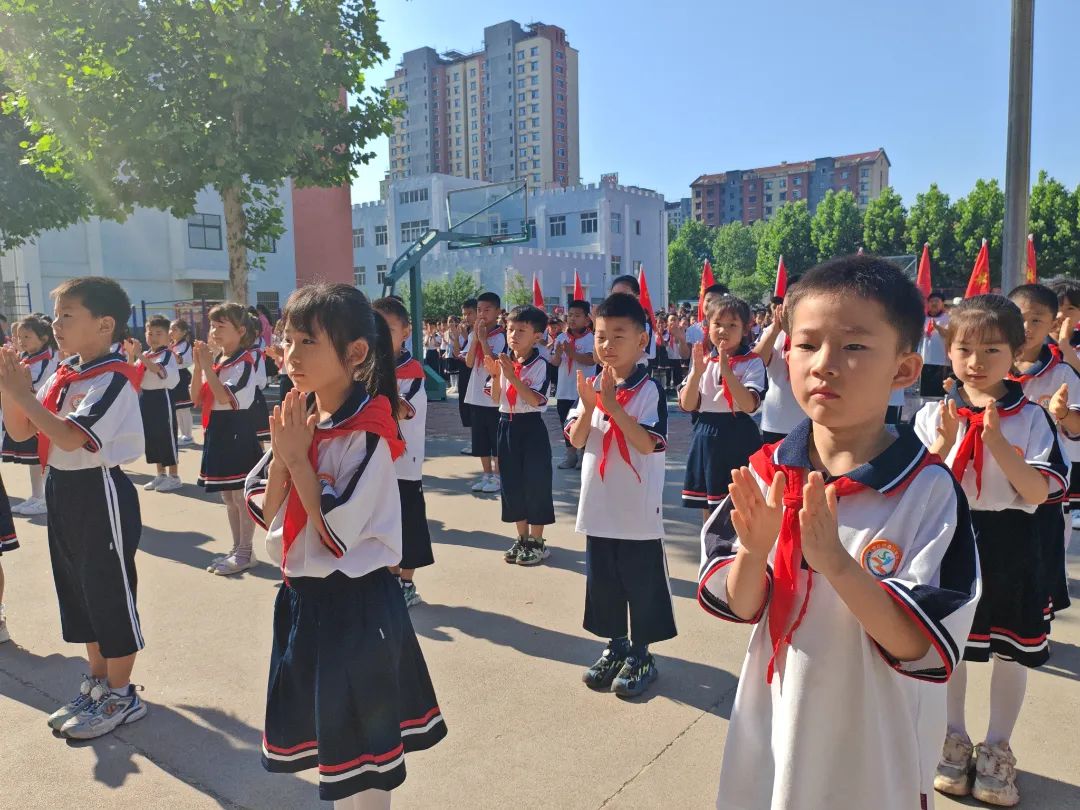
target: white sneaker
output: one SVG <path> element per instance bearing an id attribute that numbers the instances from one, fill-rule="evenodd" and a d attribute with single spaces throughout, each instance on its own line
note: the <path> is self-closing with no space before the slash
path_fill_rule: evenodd
<path id="1" fill-rule="evenodd" d="M 483 474 L 479 479 L 472 484 L 471 489 L 472 491 L 477 492 L 485 491 L 489 483 L 490 475 L 488 474 Z"/>
<path id="2" fill-rule="evenodd" d="M 255 566 L 257 561 L 253 554 L 245 560 L 234 553 L 217 563 L 212 569 L 212 573 L 221 576 L 229 576 L 238 574 Z"/>
<path id="3" fill-rule="evenodd" d="M 100 683 L 91 690 L 90 696 L 93 701 L 75 716 L 68 719 L 59 729 L 61 734 L 73 739 L 90 739 L 103 736 L 121 725 L 141 719 L 147 712 L 146 706 L 140 699 L 137 692 L 141 687 L 130 685 L 124 694 L 110 690 L 107 684 Z"/>
<path id="4" fill-rule="evenodd" d="M 32 498 L 23 502 L 20 506 L 19 514 L 25 516 L 33 516 L 46 514 L 48 510 L 44 499 L 36 499 Z"/>
<path id="5" fill-rule="evenodd" d="M 10 640 L 10 634 L 7 628 L 5 615 L 3 605 L 0 603 L 0 644 Z"/>
<path id="6" fill-rule="evenodd" d="M 184 485 L 179 476 L 166 475 L 161 483 L 155 489 L 160 492 L 173 491 L 179 489 Z"/>
<path id="7" fill-rule="evenodd" d="M 195 442 L 191 436 L 180 435 L 176 443 L 180 446 L 187 446 L 192 444 Z"/>
<path id="8" fill-rule="evenodd" d="M 567 448 L 563 459 L 557 466 L 558 469 L 573 469 L 577 467 L 578 463 L 578 454 L 575 448 L 571 447 L 572 448 Z"/>
<path id="9" fill-rule="evenodd" d="M 1079 508 L 1071 512 L 1071 526 L 1073 530 L 1080 529 L 1080 508 Z"/>
<path id="10" fill-rule="evenodd" d="M 91 691 L 105 682 L 84 674 L 80 687 L 79 693 L 70 701 L 52 713 L 47 720 L 47 724 L 55 730 L 59 731 L 68 720 L 76 717 L 79 713 L 93 702 Z"/>
<path id="11" fill-rule="evenodd" d="M 167 480 L 167 476 L 159 474 L 143 486 L 144 491 L 155 491 Z"/>
<path id="12" fill-rule="evenodd" d="M 501 480 L 499 475 L 492 474 L 482 488 L 482 492 L 487 493 L 498 493 L 501 489 Z"/>

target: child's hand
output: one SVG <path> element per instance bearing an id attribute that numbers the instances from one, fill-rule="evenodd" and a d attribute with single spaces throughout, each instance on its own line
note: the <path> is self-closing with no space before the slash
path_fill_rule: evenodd
<path id="1" fill-rule="evenodd" d="M 0 394 L 14 402 L 17 402 L 28 394 L 33 397 L 33 392 L 29 367 L 25 366 L 20 360 L 17 352 L 9 347 L 0 348 Z"/>
<path id="2" fill-rule="evenodd" d="M 942 439 L 944 443 L 943 451 L 947 454 L 954 445 L 958 435 L 960 420 L 955 400 L 949 399 L 943 403 L 940 414 L 940 420 L 937 429 L 937 433 Z"/>
<path id="3" fill-rule="evenodd" d="M 203 341 L 197 341 L 193 345 L 192 352 L 193 364 L 207 370 L 213 365 L 211 352 L 209 346 Z"/>
<path id="4" fill-rule="evenodd" d="M 162 379 L 167 378 L 167 373 L 163 367 L 151 357 L 151 352 L 145 352 L 141 354 L 141 359 L 144 365 L 148 368 L 153 369 L 155 375 Z"/>
<path id="5" fill-rule="evenodd" d="M 488 374 L 494 379 L 500 377 L 500 368 L 499 364 L 494 357 L 489 356 L 485 356 L 483 360 L 484 366 Z"/>
<path id="6" fill-rule="evenodd" d="M 732 471 L 732 480 L 729 491 L 734 509 L 731 514 L 732 523 L 739 538 L 740 545 L 748 552 L 759 557 L 767 556 L 779 536 L 783 514 L 783 494 L 787 479 L 782 472 L 777 472 L 765 496 L 747 466 Z"/>
<path id="7" fill-rule="evenodd" d="M 705 358 L 705 345 L 703 341 L 693 344 L 691 352 L 691 363 L 690 376 L 696 379 L 701 377 L 704 373 L 707 362 Z"/>
<path id="8" fill-rule="evenodd" d="M 500 368 L 502 375 L 509 380 L 513 380 L 518 377 L 515 373 L 513 361 L 509 355 L 505 354 L 498 355 L 498 365 Z"/>
<path id="9" fill-rule="evenodd" d="M 943 381 L 943 389 L 946 393 L 951 395 L 955 392 L 956 386 L 956 378 L 949 376 L 951 377 L 946 377 Z"/>
<path id="10" fill-rule="evenodd" d="M 576 381 L 578 394 L 584 408 L 590 412 L 595 409 L 597 398 L 597 393 L 592 384 L 587 380 L 583 371 L 579 369 L 576 373 Z"/>
<path id="11" fill-rule="evenodd" d="M 825 486 L 823 476 L 817 471 L 811 472 L 803 489 L 803 507 L 799 513 L 803 555 L 809 565 L 828 579 L 839 573 L 853 560 L 840 542 L 838 530 L 836 490 L 834 486 Z"/>
<path id="12" fill-rule="evenodd" d="M 719 367 L 721 378 L 730 380 L 735 375 L 728 361 L 728 353 L 725 347 L 718 347 L 718 353 L 717 360 Z"/>
<path id="13" fill-rule="evenodd" d="M 1074 329 L 1074 324 L 1070 318 L 1063 318 L 1060 325 L 1057 342 L 1060 345 L 1071 346 L 1071 341 Z"/>
<path id="14" fill-rule="evenodd" d="M 474 334 L 477 341 L 486 341 L 488 332 L 487 327 L 478 318 L 474 324 Z"/>
<path id="15" fill-rule="evenodd" d="M 619 407 L 616 398 L 616 385 L 614 369 L 610 365 L 605 365 L 602 370 L 600 376 L 600 399 L 606 411 L 611 414 L 615 408 Z"/>
<path id="16" fill-rule="evenodd" d="M 309 464 L 308 456 L 317 420 L 317 414 L 307 414 L 305 398 L 295 389 L 288 392 L 281 406 L 281 421 L 277 433 L 277 448 L 283 461 L 291 468 L 304 464 Z"/>
<path id="17" fill-rule="evenodd" d="M 995 403 L 991 403 L 985 408 L 983 416 L 982 439 L 984 444 L 988 447 L 1000 446 L 1004 439 L 1000 429 L 1000 420 Z"/>
<path id="18" fill-rule="evenodd" d="M 1061 422 L 1065 420 L 1069 413 L 1069 391 L 1067 383 L 1063 383 L 1051 398 L 1047 408 L 1056 421 Z"/>

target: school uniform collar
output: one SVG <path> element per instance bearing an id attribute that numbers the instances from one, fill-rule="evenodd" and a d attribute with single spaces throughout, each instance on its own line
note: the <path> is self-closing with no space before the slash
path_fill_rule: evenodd
<path id="1" fill-rule="evenodd" d="M 727 353 L 729 360 L 745 359 L 747 355 L 751 353 L 751 347 L 749 343 L 744 341 L 737 346 L 735 351 Z M 709 360 L 716 360 L 719 356 L 719 350 L 714 346 L 710 349 Z"/>
<path id="2" fill-rule="evenodd" d="M 399 354 L 397 359 L 396 368 L 401 368 L 413 359 L 410 351 L 404 348 Z"/>
<path id="3" fill-rule="evenodd" d="M 372 400 L 362 382 L 355 382 L 353 386 L 342 405 L 332 414 L 330 418 L 322 421 L 316 427 L 324 430 L 334 428 L 359 413 Z M 309 410 L 315 407 L 315 394 L 312 392 L 307 395 L 307 403 Z"/>
<path id="4" fill-rule="evenodd" d="M 888 494 L 903 486 L 925 465 L 929 452 L 911 427 L 900 426 L 896 440 L 876 457 L 848 473 L 844 477 L 883 494 Z M 812 421 L 806 418 L 792 430 L 774 449 L 774 463 L 781 466 L 813 470 L 809 454 L 809 446 L 812 433 Z M 826 484 L 831 479 L 826 475 Z"/>
<path id="5" fill-rule="evenodd" d="M 1007 411 L 1016 409 L 1023 404 L 1025 397 L 1022 386 L 1019 382 L 1012 380 L 1003 380 L 1006 390 L 1004 394 L 996 400 L 996 406 L 999 411 Z M 985 409 L 967 404 L 961 395 L 963 383 L 958 380 L 952 392 L 947 392 L 946 398 L 954 401 L 958 408 L 965 408 L 974 413 L 980 413 Z"/>
<path id="6" fill-rule="evenodd" d="M 110 352 L 100 357 L 85 363 L 80 362 L 81 358 L 78 356 L 74 356 L 63 361 L 69 365 L 77 366 L 80 373 L 87 371 L 101 365 L 116 361 L 127 362 L 118 352 Z"/>
<path id="7" fill-rule="evenodd" d="M 530 367 L 534 363 L 541 358 L 539 350 L 535 346 L 524 361 L 520 361 L 520 364 L 523 369 Z M 511 359 L 517 364 L 519 361 L 515 360 L 511 354 Z"/>
<path id="8" fill-rule="evenodd" d="M 638 365 L 634 370 L 622 383 L 617 383 L 616 388 L 623 390 L 635 390 L 643 384 L 649 376 L 647 367 Z"/>
<path id="9" fill-rule="evenodd" d="M 1040 352 L 1033 365 L 1027 371 L 1008 375 L 1009 379 L 1022 383 L 1027 380 L 1040 377 L 1052 369 L 1061 362 L 1060 349 L 1054 344 L 1045 344 L 1041 347 Z"/>
<path id="10" fill-rule="evenodd" d="M 241 348 L 228 357 L 224 357 L 217 365 L 223 369 L 232 365 L 244 358 L 245 355 L 249 354 L 253 350 L 246 348 Z"/>
<path id="11" fill-rule="evenodd" d="M 51 348 L 47 347 L 32 355 L 26 352 L 20 352 L 20 360 L 29 365 L 39 362 L 51 360 L 53 353 Z"/>

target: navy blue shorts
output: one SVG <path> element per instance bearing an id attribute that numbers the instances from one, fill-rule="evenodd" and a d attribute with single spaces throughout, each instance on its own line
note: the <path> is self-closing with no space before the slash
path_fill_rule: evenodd
<path id="1" fill-rule="evenodd" d="M 472 456 L 477 457 L 497 457 L 499 411 L 498 407 L 478 406 L 470 406 L 470 422 L 472 445 Z"/>
<path id="2" fill-rule="evenodd" d="M 540 411 L 512 415 L 502 414 L 498 426 L 497 441 L 501 491 L 502 522 L 526 521 L 531 525 L 549 525 L 555 523 L 552 490 L 552 456 L 550 439 Z"/>
<path id="3" fill-rule="evenodd" d="M 604 639 L 616 639 L 628 636 L 634 645 L 644 645 L 673 638 L 677 635 L 665 553 L 662 539 L 630 540 L 587 536 L 586 560 L 587 586 L 583 628 Z"/>
<path id="4" fill-rule="evenodd" d="M 406 569 L 414 569 L 432 565 L 434 561 L 431 538 L 426 516 L 426 506 L 423 492 L 422 481 L 403 480 L 399 479 L 398 483 L 402 518 L 402 556 L 400 567 Z"/>
<path id="5" fill-rule="evenodd" d="M 749 459 L 763 444 L 758 427 L 748 414 L 701 412 L 693 428 L 682 495 L 683 506 L 690 508 L 713 508 L 726 498 L 731 480 L 731 470 L 747 465 Z"/>

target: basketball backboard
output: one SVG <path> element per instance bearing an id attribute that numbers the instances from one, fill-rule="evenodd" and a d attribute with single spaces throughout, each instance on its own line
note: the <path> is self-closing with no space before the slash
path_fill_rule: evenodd
<path id="1" fill-rule="evenodd" d="M 527 216 L 527 184 L 523 179 L 447 192 L 447 206 L 449 229 L 453 237 L 447 244 L 448 249 L 457 249 L 523 242 L 530 240 Z"/>

